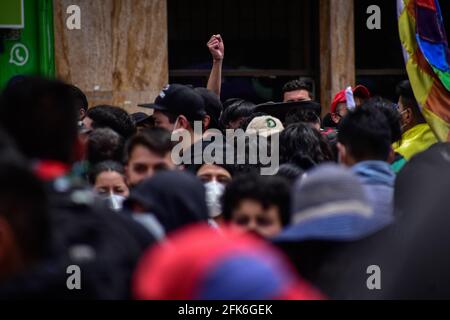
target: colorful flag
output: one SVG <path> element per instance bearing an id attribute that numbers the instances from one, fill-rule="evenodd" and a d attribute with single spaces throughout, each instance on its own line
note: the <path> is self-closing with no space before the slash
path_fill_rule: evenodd
<path id="1" fill-rule="evenodd" d="M 428 123 L 440 141 L 450 141 L 450 52 L 441 11 L 438 0 L 397 0 L 398 10 L 398 18 L 400 37 L 403 47 L 407 72 L 416 98 Z"/>

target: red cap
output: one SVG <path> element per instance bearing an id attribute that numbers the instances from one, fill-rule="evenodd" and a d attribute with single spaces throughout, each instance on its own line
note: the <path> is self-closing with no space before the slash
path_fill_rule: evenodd
<path id="1" fill-rule="evenodd" d="M 344 89 L 336 94 L 331 105 L 331 113 L 336 113 L 336 109 L 339 103 L 346 103 L 346 95 L 345 93 L 346 89 Z M 371 97 L 370 91 L 364 86 L 363 85 L 359 85 L 353 88 L 352 89 L 353 93 L 355 97 L 359 97 L 363 99 L 367 99 Z"/>

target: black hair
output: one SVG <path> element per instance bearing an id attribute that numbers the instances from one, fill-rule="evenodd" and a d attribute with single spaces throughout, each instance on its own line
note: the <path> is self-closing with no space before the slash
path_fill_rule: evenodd
<path id="1" fill-rule="evenodd" d="M 300 90 L 304 90 L 308 92 L 309 94 L 311 99 L 314 99 L 313 94 L 313 86 L 311 81 L 307 79 L 298 79 L 290 81 L 283 86 L 282 93 L 285 94 L 285 93 Z"/>
<path id="2" fill-rule="evenodd" d="M 143 130 L 138 134 L 131 138 L 127 143 L 125 148 L 126 152 L 125 157 L 126 157 L 125 162 L 127 162 L 130 156 L 134 149 L 138 146 L 142 146 L 148 149 L 152 152 L 162 157 L 163 157 L 172 150 L 174 144 L 171 140 L 171 136 L 170 132 L 165 129 L 161 128 L 150 128 Z"/>
<path id="3" fill-rule="evenodd" d="M 86 95 L 77 87 L 73 85 L 69 85 L 70 87 L 70 89 L 75 100 L 75 104 L 78 109 L 87 112 L 88 108 L 88 101 Z"/>
<path id="4" fill-rule="evenodd" d="M 170 113 L 166 111 L 160 110 L 158 111 L 162 113 L 162 114 L 168 118 L 170 124 L 175 124 L 176 121 L 178 117 L 178 115 L 171 113 Z"/>
<path id="5" fill-rule="evenodd" d="M 203 140 L 200 142 L 202 151 L 202 156 L 206 148 L 214 148 L 215 151 L 213 155 L 218 161 L 208 162 L 205 161 L 204 157 L 198 158 L 198 156 L 195 152 L 195 150 L 191 150 L 191 158 L 190 164 L 185 164 L 185 170 L 197 175 L 198 172 L 204 165 L 209 164 L 221 167 L 230 173 L 232 177 L 234 174 L 234 164 L 227 164 L 227 154 L 230 150 L 231 146 L 228 145 L 216 140 L 217 139 L 211 139 L 214 141 L 209 141 Z M 219 154 L 215 153 L 218 150 Z"/>
<path id="6" fill-rule="evenodd" d="M 385 116 L 388 121 L 389 126 L 391 131 L 391 142 L 394 143 L 401 140 L 402 138 L 401 120 L 401 116 L 397 109 L 395 104 L 388 100 L 384 99 L 380 97 L 373 97 L 365 102 L 361 107 L 368 108 L 374 108 L 380 110 Z"/>
<path id="7" fill-rule="evenodd" d="M 18 245 L 28 263 L 36 262 L 47 253 L 50 236 L 50 221 L 48 210 L 48 200 L 44 185 L 32 172 L 28 163 L 17 151 L 9 138 L 2 132 L 0 132 L 0 216 L 6 220 L 11 227 L 18 242 Z"/>
<path id="8" fill-rule="evenodd" d="M 99 163 L 92 167 L 88 174 L 89 182 L 91 185 L 95 185 L 97 177 L 102 173 L 105 172 L 116 172 L 125 177 L 125 171 L 124 167 L 121 163 L 114 161 L 104 161 Z"/>
<path id="9" fill-rule="evenodd" d="M 333 121 L 332 119 L 332 115 L 333 114 L 329 113 L 328 114 L 327 113 L 323 119 L 322 123 L 322 127 L 324 128 L 337 128 L 338 124 Z"/>
<path id="10" fill-rule="evenodd" d="M 321 120 L 314 111 L 310 110 L 298 109 L 293 109 L 288 112 L 285 119 L 285 126 L 288 126 L 295 123 L 301 123 L 317 124 L 321 125 Z"/>
<path id="11" fill-rule="evenodd" d="M 418 103 L 414 95 L 414 93 L 409 80 L 404 80 L 399 83 L 396 88 L 396 93 L 400 98 L 405 108 L 411 109 L 415 120 L 418 123 L 425 123 L 426 121 L 422 114 Z"/>
<path id="12" fill-rule="evenodd" d="M 360 107 L 343 118 L 339 126 L 338 141 L 345 146 L 356 161 L 375 160 L 386 161 L 390 153 L 392 140 L 391 131 L 388 120 L 382 111 L 371 107 Z"/>
<path id="13" fill-rule="evenodd" d="M 205 88 L 195 88 L 195 91 L 203 98 L 205 105 L 205 110 L 207 114 L 210 118 L 210 124 L 208 129 L 221 129 L 220 122 L 220 117 L 223 111 L 223 107 L 219 97 L 213 92 Z"/>
<path id="14" fill-rule="evenodd" d="M 294 163 L 302 168 L 302 169 L 307 170 L 313 166 L 326 161 L 329 160 L 323 151 L 322 147 L 321 134 L 305 123 L 296 123 L 288 126 L 280 135 L 280 163 Z"/>
<path id="15" fill-rule="evenodd" d="M 87 144 L 87 159 L 91 166 L 101 162 L 109 160 L 119 162 L 123 162 L 124 143 L 124 139 L 117 133 L 113 130 L 109 128 L 101 128 L 93 131 L 89 136 Z"/>
<path id="16" fill-rule="evenodd" d="M 0 124 L 15 141 L 21 152 L 28 158 L 54 160 L 69 163 L 73 162 L 75 152 L 74 148 L 78 132 L 77 126 L 79 114 L 70 86 L 59 81 L 33 77 L 24 76 L 19 79 L 10 82 L 1 94 L 0 101 Z"/>
<path id="17" fill-rule="evenodd" d="M 288 164 L 285 164 L 281 165 L 278 171 L 277 176 L 282 177 L 288 181 L 289 181 L 292 186 L 298 179 L 302 177 L 305 172 L 305 171 L 298 166 L 294 164 L 286 163 Z"/>
<path id="18" fill-rule="evenodd" d="M 92 125 L 94 129 L 101 128 L 110 128 L 116 132 L 120 135 L 125 139 L 127 139 L 134 135 L 136 131 L 136 127 L 132 118 L 124 109 L 118 107 L 106 105 L 101 105 L 95 107 L 88 110 L 87 115 L 88 118 L 92 119 L 93 123 Z"/>
<path id="19" fill-rule="evenodd" d="M 222 114 L 220 118 L 220 124 L 223 128 L 227 128 L 231 122 L 236 121 L 241 118 L 246 118 L 250 117 L 253 113 L 256 107 L 253 103 L 240 99 L 231 99 L 224 102 L 223 108 L 224 107 Z"/>
<path id="20" fill-rule="evenodd" d="M 222 199 L 223 212 L 223 216 L 226 221 L 230 221 L 232 218 L 232 212 L 240 205 L 241 201 L 248 199 L 256 201 L 262 205 L 264 209 L 266 209 L 273 205 L 278 208 L 283 226 L 287 226 L 290 222 L 290 185 L 285 179 L 275 176 L 261 176 L 257 174 L 249 174 L 247 175 L 240 175 L 233 180 L 226 188 L 225 192 Z"/>

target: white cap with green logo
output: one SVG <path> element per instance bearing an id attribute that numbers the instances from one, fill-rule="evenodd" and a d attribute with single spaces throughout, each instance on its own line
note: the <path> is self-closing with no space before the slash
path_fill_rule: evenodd
<path id="1" fill-rule="evenodd" d="M 277 133 L 281 133 L 284 129 L 282 122 L 278 119 L 274 117 L 270 116 L 263 116 L 255 118 L 251 121 L 247 128 L 246 133 L 251 134 L 257 134 L 261 136 L 268 137 L 272 135 Z"/>

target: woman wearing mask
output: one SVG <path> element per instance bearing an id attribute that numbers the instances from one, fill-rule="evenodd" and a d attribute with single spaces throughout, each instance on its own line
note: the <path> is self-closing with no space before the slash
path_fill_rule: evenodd
<path id="1" fill-rule="evenodd" d="M 120 163 L 112 161 L 105 161 L 94 166 L 89 175 L 89 180 L 94 189 L 99 195 L 107 200 L 112 209 L 118 211 L 122 209 L 122 205 L 124 201 L 129 195 L 129 189 L 126 181 L 124 168 Z"/>
<path id="2" fill-rule="evenodd" d="M 212 164 L 205 164 L 201 166 L 197 172 L 197 177 L 204 183 L 206 194 L 206 201 L 208 208 L 210 218 L 215 220 L 219 225 L 222 221 L 222 217 L 221 198 L 225 191 L 225 187 L 231 182 L 232 176 L 230 172 L 225 168 L 221 166 Z"/>

